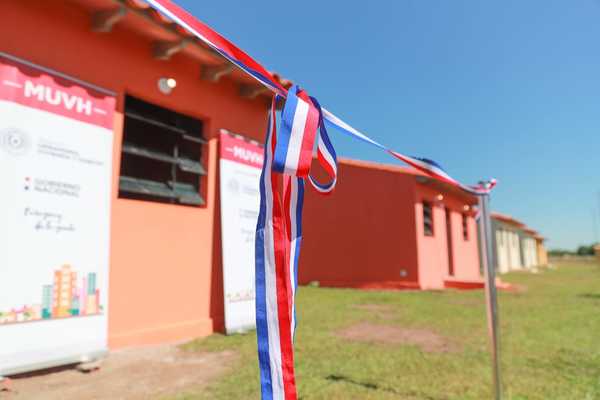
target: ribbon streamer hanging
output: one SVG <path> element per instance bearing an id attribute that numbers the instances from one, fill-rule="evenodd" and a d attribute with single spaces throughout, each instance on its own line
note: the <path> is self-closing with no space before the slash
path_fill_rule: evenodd
<path id="1" fill-rule="evenodd" d="M 292 400 L 297 399 L 294 370 L 293 340 L 296 326 L 295 297 L 297 282 L 298 262 L 302 237 L 302 211 L 306 178 L 318 193 L 329 194 L 335 187 L 337 168 L 336 154 L 328 137 L 319 103 L 297 87 L 291 87 L 283 111 L 282 123 L 278 132 L 274 98 L 270 109 L 263 167 L 260 182 L 261 201 L 256 233 L 256 305 L 257 335 L 262 400 L 279 399 Z M 328 184 L 318 183 L 309 173 L 315 136 L 319 136 L 317 151 L 319 161 L 331 178 Z M 283 172 L 283 203 L 280 198 L 277 175 Z M 303 157 L 302 150 L 310 149 L 309 157 Z"/>

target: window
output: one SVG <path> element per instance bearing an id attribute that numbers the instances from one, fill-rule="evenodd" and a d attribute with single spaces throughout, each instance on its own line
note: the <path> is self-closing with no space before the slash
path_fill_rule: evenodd
<path id="1" fill-rule="evenodd" d="M 424 201 L 423 204 L 423 213 L 424 235 L 427 236 L 432 236 L 434 235 L 433 224 L 433 215 L 432 204 Z"/>
<path id="2" fill-rule="evenodd" d="M 195 206 L 200 206 L 206 204 L 201 196 L 201 177 L 207 173 L 201 164 L 202 148 L 206 142 L 203 137 L 203 126 L 202 121 L 144 101 L 131 96 L 126 96 L 121 168 L 119 186 L 119 197 L 140 200 Z"/>
<path id="3" fill-rule="evenodd" d="M 463 213 L 462 216 L 462 228 L 463 238 L 466 242 L 469 238 L 468 227 L 468 217 L 466 213 Z"/>

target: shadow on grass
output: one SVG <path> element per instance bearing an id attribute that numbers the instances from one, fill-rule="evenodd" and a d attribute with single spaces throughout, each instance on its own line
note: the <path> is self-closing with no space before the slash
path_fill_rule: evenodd
<path id="1" fill-rule="evenodd" d="M 577 297 L 583 298 L 596 300 L 600 300 L 600 293 L 581 293 L 583 294 L 578 294 Z"/>
<path id="2" fill-rule="evenodd" d="M 383 387 L 375 383 L 370 382 L 358 381 L 348 377 L 341 375 L 329 375 L 325 379 L 333 383 L 343 383 L 358 386 L 368 390 L 378 391 L 385 392 L 404 397 L 407 396 L 414 397 L 418 397 L 419 399 L 436 400 L 442 399 L 443 398 L 433 397 L 420 392 L 412 392 L 414 391 L 405 392 L 399 391 L 393 388 L 387 387 Z"/>

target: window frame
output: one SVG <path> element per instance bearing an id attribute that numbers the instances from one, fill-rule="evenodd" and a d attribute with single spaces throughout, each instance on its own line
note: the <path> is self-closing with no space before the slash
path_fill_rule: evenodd
<path id="1" fill-rule="evenodd" d="M 433 202 L 428 201 L 423 199 L 422 204 L 423 230 L 424 236 L 431 237 L 435 237 L 434 218 L 434 211 Z M 429 228 L 427 222 L 427 214 L 426 210 L 429 210 Z"/>
<path id="2" fill-rule="evenodd" d="M 123 110 L 123 122 L 121 144 L 121 160 L 119 174 L 118 199 L 124 199 L 193 207 L 206 207 L 206 180 L 207 172 L 204 161 L 207 156 L 206 120 L 151 101 L 131 93 L 125 93 L 122 98 Z"/>
<path id="3" fill-rule="evenodd" d="M 470 237 L 469 233 L 468 220 L 468 214 L 465 212 L 463 212 L 462 215 L 462 225 L 463 241 L 469 241 Z"/>

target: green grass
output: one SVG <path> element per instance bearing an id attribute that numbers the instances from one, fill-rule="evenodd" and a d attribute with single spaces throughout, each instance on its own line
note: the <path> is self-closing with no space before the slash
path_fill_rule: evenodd
<path id="1" fill-rule="evenodd" d="M 384 292 L 304 287 L 299 290 L 297 305 L 299 325 L 296 338 L 296 373 L 299 397 L 303 399 L 473 399 L 491 398 L 491 377 L 483 291 L 405 292 Z M 561 264 L 558 270 L 545 270 L 539 274 L 515 273 L 503 276 L 503 280 L 525 286 L 526 290 L 520 293 L 504 292 L 499 293 L 503 390 L 505 399 L 600 399 L 600 267 L 591 263 Z M 255 333 L 231 336 L 215 335 L 183 345 L 187 351 L 210 351 L 233 350 L 239 353 L 239 358 L 228 374 L 212 385 L 194 393 L 182 393 L 172 399 L 259 399 L 259 389 Z M 429 353 L 410 345 L 353 342 L 336 336 L 334 332 L 362 321 L 430 330 L 447 338 L 453 346 L 453 352 Z M 384 315 L 357 308 L 361 303 L 390 305 L 391 311 Z"/>

